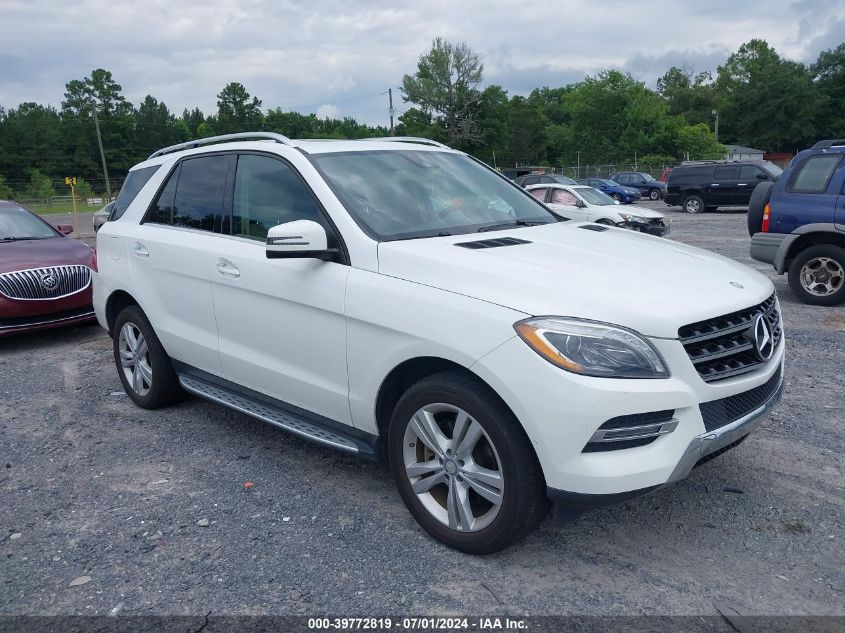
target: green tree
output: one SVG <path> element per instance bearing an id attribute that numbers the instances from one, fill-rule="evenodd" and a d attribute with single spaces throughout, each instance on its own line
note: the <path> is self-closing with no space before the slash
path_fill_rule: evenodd
<path id="1" fill-rule="evenodd" d="M 516 96 L 510 99 L 509 110 L 510 140 L 509 144 L 511 157 L 516 163 L 531 164 L 546 161 L 546 148 L 548 120 L 539 107 L 524 97 Z"/>
<path id="2" fill-rule="evenodd" d="M 661 77 L 657 81 L 657 92 L 668 101 L 669 114 L 683 117 L 686 123 L 693 125 L 700 123 L 711 123 L 713 116 L 712 111 L 715 106 L 715 87 L 710 73 L 705 71 L 694 75 L 692 70 L 687 67 L 680 68 L 673 66 Z"/>
<path id="3" fill-rule="evenodd" d="M 418 105 L 422 111 L 443 124 L 449 144 L 457 146 L 477 139 L 478 133 L 475 118 L 481 94 L 477 88 L 483 77 L 483 66 L 479 56 L 470 49 L 466 43 L 453 43 L 438 37 L 433 41 L 431 51 L 421 54 L 415 75 L 404 75 L 401 88 L 404 101 Z"/>
<path id="4" fill-rule="evenodd" d="M 684 125 L 677 129 L 675 142 L 679 151 L 691 160 L 712 159 L 720 159 L 725 157 L 726 153 L 725 146 L 717 142 L 713 132 L 707 124 L 701 123 L 694 125 Z"/>
<path id="5" fill-rule="evenodd" d="M 8 184 L 5 176 L 0 175 L 0 200 L 9 200 L 13 198 L 13 194 L 12 189 Z"/>
<path id="6" fill-rule="evenodd" d="M 755 39 L 742 45 L 718 70 L 717 86 L 721 129 L 720 138 L 729 139 L 739 144 L 756 147 L 769 151 L 788 151 L 800 149 L 813 141 L 816 134 L 814 123 L 823 102 L 822 94 L 812 79 L 808 68 L 800 63 L 783 59 L 765 40 Z"/>
<path id="7" fill-rule="evenodd" d="M 95 197 L 95 195 L 92 186 L 83 178 L 77 178 L 77 183 L 74 188 L 75 194 L 79 200 L 80 200 L 84 203 L 86 199 Z"/>
<path id="8" fill-rule="evenodd" d="M 261 108 L 262 102 L 257 98 L 250 95 L 242 84 L 233 82 L 226 85 L 217 96 L 218 113 L 213 127 L 218 134 L 223 134 L 261 130 L 263 126 L 263 116 Z"/>
<path id="9" fill-rule="evenodd" d="M 201 124 L 205 122 L 205 117 L 198 107 L 190 111 L 186 108 L 182 112 L 181 121 L 184 127 L 188 132 L 188 138 L 193 139 L 199 138 L 198 129 Z"/>
<path id="10" fill-rule="evenodd" d="M 821 52 L 817 60 L 811 67 L 811 72 L 816 85 L 822 95 L 822 101 L 817 119 L 817 137 L 822 138 L 845 138 L 845 110 L 842 105 L 845 101 L 845 42 L 835 48 Z"/>
<path id="11" fill-rule="evenodd" d="M 166 105 L 148 94 L 138 108 L 135 117 L 135 146 L 138 151 L 139 160 L 143 159 L 153 151 L 180 142 L 190 140 L 185 124 L 179 125 L 175 116 L 171 114 Z"/>
<path id="12" fill-rule="evenodd" d="M 29 181 L 25 190 L 25 194 L 28 198 L 39 199 L 44 199 L 49 198 L 55 195 L 55 190 L 51 181 L 50 177 L 36 169 L 32 169 L 30 173 Z"/>

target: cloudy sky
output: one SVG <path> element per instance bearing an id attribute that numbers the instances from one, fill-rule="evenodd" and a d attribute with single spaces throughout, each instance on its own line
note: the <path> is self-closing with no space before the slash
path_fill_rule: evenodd
<path id="1" fill-rule="evenodd" d="M 466 42 L 484 58 L 486 83 L 499 83 L 512 94 L 527 94 L 534 86 L 561 86 L 608 67 L 620 68 L 651 85 L 669 66 L 686 64 L 696 70 L 712 70 L 742 43 L 754 37 L 764 38 L 786 57 L 811 63 L 819 52 L 845 40 L 845 3 L 841 0 L 719 0 L 693 1 L 569 0 L 565 1 L 481 0 L 442 1 L 294 0 L 63 0 L 0 0 L 4 28 L 0 37 L 0 106 L 13 107 L 25 100 L 60 105 L 66 82 L 101 66 L 111 71 L 128 99 L 137 105 L 147 93 L 163 100 L 174 112 L 197 105 L 208 114 L 216 110 L 216 95 L 227 82 L 239 81 L 268 108 L 272 107 L 337 116 L 351 116 L 370 124 L 387 122 L 387 88 L 392 86 L 399 111 L 405 107 L 396 89 L 404 74 L 414 72 L 419 56 L 437 35 Z"/>

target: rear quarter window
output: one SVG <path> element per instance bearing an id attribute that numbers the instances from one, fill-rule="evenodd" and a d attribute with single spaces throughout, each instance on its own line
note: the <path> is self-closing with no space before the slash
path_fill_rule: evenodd
<path id="1" fill-rule="evenodd" d="M 829 154 L 825 155 L 810 156 L 796 171 L 790 180 L 787 190 L 791 192 L 802 193 L 824 193 L 834 172 L 842 158 L 842 154 Z"/>
<path id="2" fill-rule="evenodd" d="M 122 216 L 136 197 L 152 176 L 159 169 L 160 165 L 157 165 L 149 167 L 135 170 L 129 172 L 114 203 L 109 218 L 110 221 L 116 220 Z"/>

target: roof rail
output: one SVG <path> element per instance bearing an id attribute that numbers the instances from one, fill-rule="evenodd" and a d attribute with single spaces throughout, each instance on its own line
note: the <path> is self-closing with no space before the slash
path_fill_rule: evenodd
<path id="1" fill-rule="evenodd" d="M 166 147 L 158 150 L 149 156 L 147 160 L 160 156 L 178 151 L 195 148 L 204 145 L 236 140 L 257 139 L 261 139 L 272 140 L 278 143 L 292 146 L 293 144 L 289 138 L 280 134 L 268 132 L 245 132 L 241 133 L 237 133 L 221 135 L 194 140 Z"/>
<path id="2" fill-rule="evenodd" d="M 388 137 L 370 137 L 357 140 L 368 141 L 406 142 L 440 147 L 446 149 L 453 149 L 444 144 L 433 140 L 421 137 L 405 136 L 392 136 Z"/>
<path id="3" fill-rule="evenodd" d="M 820 141 L 813 145 L 811 149 L 828 149 L 835 146 L 845 146 L 845 139 L 828 139 Z"/>

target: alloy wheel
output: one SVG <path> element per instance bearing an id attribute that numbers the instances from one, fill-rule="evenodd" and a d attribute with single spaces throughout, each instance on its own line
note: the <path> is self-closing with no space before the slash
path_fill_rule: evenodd
<path id="1" fill-rule="evenodd" d="M 403 440 L 403 463 L 413 491 L 427 511 L 441 523 L 456 531 L 465 532 L 477 532 L 490 525 L 500 512 L 504 491 L 504 477 L 500 459 L 490 438 L 479 423 L 460 407 L 442 403 L 435 403 L 423 407 L 414 414 L 407 424 Z"/>
<path id="2" fill-rule="evenodd" d="M 802 267 L 800 273 L 800 279 L 802 287 L 813 296 L 824 297 L 830 296 L 840 290 L 845 280 L 845 271 L 837 261 L 828 257 L 817 257 L 807 261 Z"/>
<path id="3" fill-rule="evenodd" d="M 655 190 L 652 190 L 649 195 L 649 198 L 653 201 L 655 201 L 659 199 L 660 195 L 659 191 Z"/>
<path id="4" fill-rule="evenodd" d="M 118 345 L 121 367 L 127 382 L 138 396 L 144 396 L 149 392 L 152 385 L 153 375 L 149 349 L 144 336 L 137 325 L 131 322 L 126 322 L 120 330 Z"/>

